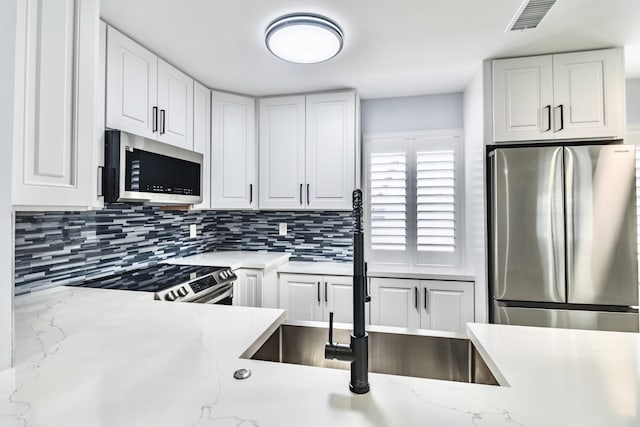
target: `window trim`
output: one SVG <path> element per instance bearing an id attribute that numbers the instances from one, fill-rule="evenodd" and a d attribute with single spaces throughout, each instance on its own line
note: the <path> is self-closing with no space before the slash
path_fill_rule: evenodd
<path id="1" fill-rule="evenodd" d="M 428 270 L 464 270 L 466 248 L 465 225 L 464 134 L 463 129 L 439 129 L 432 130 L 374 133 L 363 135 L 363 182 L 365 206 L 364 212 L 365 236 L 365 256 L 369 262 L 373 262 L 377 264 L 391 264 L 424 268 Z M 442 139 L 453 138 L 457 140 L 455 147 L 456 211 L 456 250 L 448 263 L 424 262 L 425 255 L 417 250 L 417 216 L 416 193 L 416 152 L 422 151 L 416 143 L 426 143 L 430 139 Z M 407 155 L 407 191 L 407 251 L 372 251 L 371 246 L 370 226 L 371 222 L 370 202 L 371 198 L 370 177 L 370 153 L 375 153 L 404 151 Z M 443 258 L 440 254 L 431 258 Z"/>

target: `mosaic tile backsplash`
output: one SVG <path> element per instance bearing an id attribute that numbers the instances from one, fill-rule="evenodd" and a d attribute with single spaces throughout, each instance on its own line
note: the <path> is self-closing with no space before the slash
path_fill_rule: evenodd
<path id="1" fill-rule="evenodd" d="M 156 206 L 137 204 L 111 204 L 101 210 L 85 212 L 17 212 L 15 223 L 15 276 L 16 294 L 62 285 L 71 285 L 90 279 L 151 264 L 171 258 L 215 250 L 269 250 L 290 252 L 292 260 L 313 261 L 352 261 L 351 233 L 352 223 L 350 212 L 193 211 L 189 212 L 165 211 Z M 281 221 L 288 224 L 288 236 L 278 236 L 278 225 Z M 189 239 L 189 225 L 196 223 L 198 228 L 198 238 Z"/>

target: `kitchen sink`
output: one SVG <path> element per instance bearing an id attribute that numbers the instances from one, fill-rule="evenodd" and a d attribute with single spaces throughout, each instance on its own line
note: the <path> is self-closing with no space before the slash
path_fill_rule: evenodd
<path id="1" fill-rule="evenodd" d="M 431 334 L 425 333 L 413 334 L 388 332 L 394 329 L 381 327 L 369 331 L 369 371 L 376 373 L 494 385 L 499 385 L 492 373 L 470 340 L 458 334 L 436 333 Z M 249 349 L 245 354 L 247 358 L 272 362 L 287 363 L 329 368 L 349 369 L 349 363 L 324 359 L 324 350 L 328 337 L 328 329 L 325 323 L 313 322 L 292 322 L 283 324 L 254 351 Z M 345 343 L 349 343 L 350 329 L 334 327 L 334 341 Z"/>

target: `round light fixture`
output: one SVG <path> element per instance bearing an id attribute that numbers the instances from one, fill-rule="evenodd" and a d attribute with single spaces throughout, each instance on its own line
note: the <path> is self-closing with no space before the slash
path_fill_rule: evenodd
<path id="1" fill-rule="evenodd" d="M 270 52 L 284 60 L 296 63 L 318 63 L 331 59 L 339 53 L 343 46 L 343 34 L 341 28 L 334 22 L 323 16 L 305 13 L 297 13 L 282 16 L 273 21 L 267 28 L 265 34 L 265 43 Z"/>

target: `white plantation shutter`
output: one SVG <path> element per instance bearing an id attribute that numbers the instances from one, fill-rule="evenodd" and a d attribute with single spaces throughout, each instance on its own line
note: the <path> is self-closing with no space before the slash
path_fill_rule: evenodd
<path id="1" fill-rule="evenodd" d="M 416 201 L 417 215 L 417 250 L 435 252 L 454 252 L 456 247 L 456 220 L 455 173 L 455 151 L 451 149 L 438 151 L 426 151 L 418 152 L 416 156 L 416 185 L 417 197 Z"/>
<path id="2" fill-rule="evenodd" d="M 394 153 L 372 153 L 370 159 L 370 229 L 371 249 L 376 250 L 405 251 L 407 247 L 407 168 L 406 153 L 402 152 Z"/>
<path id="3" fill-rule="evenodd" d="M 461 140 L 459 131 L 431 131 L 406 134 L 384 135 L 366 138 L 365 145 L 366 173 L 365 210 L 368 221 L 366 229 L 367 257 L 370 261 L 411 265 L 427 265 L 437 267 L 451 267 L 459 265 L 461 258 L 461 213 L 462 209 L 461 202 Z"/>

